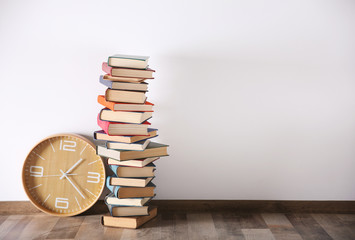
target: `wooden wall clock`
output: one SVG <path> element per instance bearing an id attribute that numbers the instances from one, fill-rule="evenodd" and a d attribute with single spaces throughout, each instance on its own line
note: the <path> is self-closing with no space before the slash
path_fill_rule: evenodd
<path id="1" fill-rule="evenodd" d="M 99 198 L 105 186 L 105 170 L 103 162 L 100 156 L 96 155 L 95 145 L 89 140 L 81 136 L 73 134 L 57 134 L 45 138 L 30 151 L 24 163 L 22 174 L 22 180 L 25 191 L 30 200 L 37 208 L 46 213 L 57 216 L 71 216 L 79 214 L 90 208 Z"/>

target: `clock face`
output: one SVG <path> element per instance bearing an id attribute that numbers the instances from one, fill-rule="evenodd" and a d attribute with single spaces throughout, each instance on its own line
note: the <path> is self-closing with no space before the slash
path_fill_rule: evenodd
<path id="1" fill-rule="evenodd" d="M 43 140 L 33 148 L 26 158 L 23 168 L 22 177 L 23 183 L 26 193 L 33 204 L 41 210 L 47 213 L 58 216 L 72 216 L 83 212 L 89 208 L 97 201 L 103 190 L 105 183 L 105 170 L 104 165 L 100 156 L 96 155 L 96 151 L 94 146 L 90 141 L 83 137 L 77 135 L 67 134 L 50 136 Z"/>

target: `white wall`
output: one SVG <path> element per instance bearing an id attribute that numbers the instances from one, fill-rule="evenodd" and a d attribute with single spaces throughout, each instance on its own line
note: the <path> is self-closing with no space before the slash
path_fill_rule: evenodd
<path id="1" fill-rule="evenodd" d="M 90 135 L 97 129 L 96 116 L 100 108 L 96 101 L 96 95 L 103 93 L 105 88 L 98 83 L 101 62 L 110 54 L 119 53 L 151 55 L 150 66 L 158 71 L 150 85 L 149 99 L 156 104 L 152 125 L 159 128 L 159 142 L 170 144 L 171 157 L 160 159 L 155 182 L 159 199 L 234 199 L 355 200 L 355 25 L 355 4 L 352 0 L 316 1 L 82 1 L 8 1 L 0 1 L 0 91 L 2 136 L 0 141 L 2 150 L 0 174 L 0 200 L 27 200 L 21 184 L 21 167 L 28 152 L 35 143 L 48 135 L 61 132 L 71 132 Z"/>

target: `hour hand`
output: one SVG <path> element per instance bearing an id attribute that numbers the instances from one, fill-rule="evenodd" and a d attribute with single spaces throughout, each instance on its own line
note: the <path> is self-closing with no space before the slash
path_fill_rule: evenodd
<path id="1" fill-rule="evenodd" d="M 82 157 L 81 159 L 80 159 L 70 168 L 64 173 L 66 174 L 62 173 L 64 174 L 59 178 L 62 179 L 66 176 L 64 175 L 67 174 L 73 170 L 81 161 L 83 161 Z"/>

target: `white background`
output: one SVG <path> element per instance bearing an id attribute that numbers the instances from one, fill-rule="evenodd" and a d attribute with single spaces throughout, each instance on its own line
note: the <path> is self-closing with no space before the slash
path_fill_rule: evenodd
<path id="1" fill-rule="evenodd" d="M 318 1 L 118 1 L 0 1 L 0 69 L 1 137 L 0 200 L 27 200 L 21 181 L 21 168 L 28 151 L 41 139 L 54 133 L 71 132 L 88 135 L 97 130 L 96 117 L 100 107 L 96 102 L 96 96 L 106 89 L 98 83 L 101 63 L 111 54 L 119 53 L 151 56 L 150 66 L 156 70 L 155 79 L 150 82 L 149 100 L 156 104 L 152 126 L 160 129 L 158 142 L 170 144 L 170 157 L 159 160 L 156 181 L 158 199 L 265 199 L 288 200 L 355 200 L 355 3 L 349 0 Z"/>

